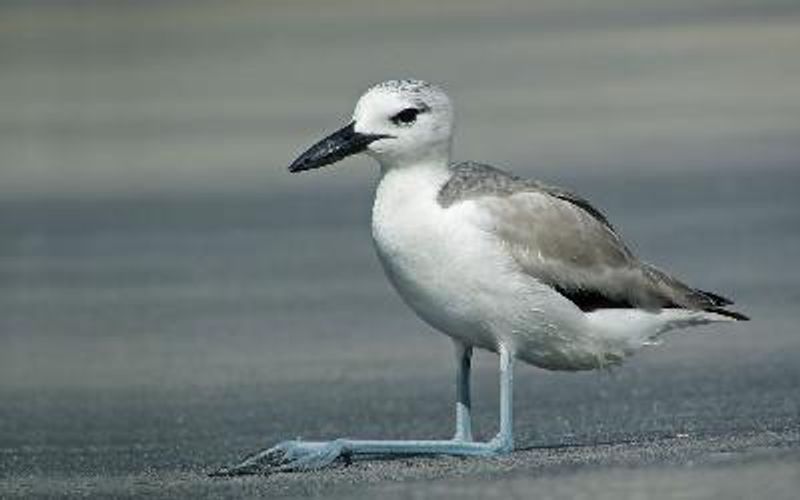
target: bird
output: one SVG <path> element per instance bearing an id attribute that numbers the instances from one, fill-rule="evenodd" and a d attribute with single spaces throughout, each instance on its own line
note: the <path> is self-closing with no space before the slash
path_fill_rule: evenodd
<path id="1" fill-rule="evenodd" d="M 350 123 L 310 147 L 288 166 L 293 174 L 331 165 L 359 153 L 375 159 L 381 169 L 372 210 L 371 230 L 376 252 L 386 276 L 407 305 L 425 322 L 454 341 L 456 359 L 455 430 L 450 440 L 365 440 L 342 438 L 325 441 L 288 440 L 249 456 L 234 466 L 221 468 L 216 475 L 237 475 L 257 472 L 311 470 L 325 467 L 337 460 L 363 456 L 453 455 L 492 456 L 513 452 L 513 373 L 516 360 L 547 370 L 568 371 L 593 370 L 615 366 L 668 331 L 709 323 L 746 321 L 750 318 L 728 307 L 734 303 L 721 295 L 694 288 L 634 255 L 604 213 L 570 190 L 517 176 L 492 166 L 474 162 L 451 163 L 454 118 L 452 101 L 439 86 L 420 80 L 390 80 L 370 87 L 358 100 Z M 471 421 L 470 369 L 474 348 L 498 353 L 500 386 L 499 433 L 487 442 L 473 440 Z"/>

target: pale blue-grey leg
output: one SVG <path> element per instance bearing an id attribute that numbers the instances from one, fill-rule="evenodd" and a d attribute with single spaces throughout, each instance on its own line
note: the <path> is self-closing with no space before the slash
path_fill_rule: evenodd
<path id="1" fill-rule="evenodd" d="M 363 440 L 341 439 L 323 442 L 293 441 L 285 441 L 269 449 L 250 456 L 239 464 L 230 468 L 223 468 L 211 475 L 218 476 L 226 476 L 283 471 L 311 470 L 325 467 L 340 457 L 366 456 L 447 455 L 474 456 L 490 456 L 507 453 L 513 451 L 513 355 L 504 345 L 499 348 L 500 362 L 500 428 L 498 434 L 491 441 L 484 443 L 457 439 L 447 440 Z M 461 414 L 464 418 L 459 425 L 459 412 L 457 407 L 457 437 L 467 419 L 469 407 L 468 403 Z M 459 374 L 458 394 L 460 399 L 462 393 L 462 378 Z M 469 370 L 463 371 L 464 366 L 459 363 L 459 371 L 468 376 Z M 463 402 L 469 402 L 468 398 Z"/>
<path id="2" fill-rule="evenodd" d="M 471 369 L 472 347 L 464 344 L 458 341 L 454 341 L 456 354 L 457 373 L 456 382 L 456 427 L 454 437 L 454 441 L 466 441 L 470 442 L 473 440 L 471 426 L 471 398 L 470 383 Z"/>
<path id="3" fill-rule="evenodd" d="M 514 447 L 513 428 L 513 364 L 514 360 L 513 355 L 507 347 L 501 346 L 499 350 L 500 362 L 500 428 L 498 434 L 490 443 L 493 443 L 499 452 L 512 452 Z"/>

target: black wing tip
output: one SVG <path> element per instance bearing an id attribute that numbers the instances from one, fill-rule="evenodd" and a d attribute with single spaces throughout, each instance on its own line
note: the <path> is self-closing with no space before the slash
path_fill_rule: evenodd
<path id="1" fill-rule="evenodd" d="M 703 309 L 707 311 L 711 312 L 739 321 L 750 321 L 749 317 L 736 311 L 735 312 L 724 308 L 735 303 L 733 301 L 721 295 L 703 290 L 696 289 L 695 291 L 701 295 L 710 302 L 710 306 Z"/>
<path id="2" fill-rule="evenodd" d="M 733 301 L 725 297 L 715 293 L 702 290 L 696 289 L 696 291 L 707 298 L 712 302 L 714 306 L 726 306 L 734 304 Z"/>
<path id="3" fill-rule="evenodd" d="M 731 311 L 720 307 L 713 307 L 705 309 L 707 312 L 711 312 L 723 316 L 731 318 L 737 321 L 750 321 L 751 318 L 741 313 L 735 311 Z"/>
<path id="4" fill-rule="evenodd" d="M 596 291 L 576 289 L 570 289 L 556 285 L 550 285 L 559 293 L 566 298 L 571 301 L 584 312 L 591 312 L 599 309 L 620 308 L 624 309 L 633 308 L 638 307 L 627 299 L 616 299 L 612 297 L 608 297 Z M 715 305 L 701 309 L 702 310 L 730 318 L 736 321 L 751 321 L 750 317 L 738 312 L 726 309 L 720 305 Z M 665 308 L 676 308 L 681 307 L 674 304 L 665 306 Z"/>

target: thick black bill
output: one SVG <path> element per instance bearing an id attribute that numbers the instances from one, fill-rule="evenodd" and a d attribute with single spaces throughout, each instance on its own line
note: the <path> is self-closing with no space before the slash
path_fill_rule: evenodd
<path id="1" fill-rule="evenodd" d="M 371 134 L 362 134 L 355 132 L 354 127 L 355 122 L 351 122 L 350 124 L 327 137 L 314 145 L 306 151 L 289 166 L 289 172 L 297 172 L 319 168 L 336 162 L 348 156 L 364 151 L 368 145 L 376 140 L 391 137 L 387 135 Z"/>

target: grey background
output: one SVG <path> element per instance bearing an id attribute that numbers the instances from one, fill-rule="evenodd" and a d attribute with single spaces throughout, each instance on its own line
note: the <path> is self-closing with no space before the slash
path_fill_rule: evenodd
<path id="1" fill-rule="evenodd" d="M 794 262 L 800 252 L 800 5 L 795 1 L 647 1 L 386 3 L 350 2 L 0 2 L 0 496 L 307 496 L 417 498 L 446 496 L 484 498 L 666 497 L 795 498 L 800 466 L 800 335 L 796 330 L 800 275 Z M 255 449 L 292 437 L 441 437 L 451 433 L 452 363 L 449 341 L 417 320 L 389 288 L 372 253 L 367 222 L 377 170 L 364 157 L 310 175 L 290 176 L 284 168 L 303 148 L 346 121 L 359 94 L 374 82 L 397 77 L 421 77 L 444 85 L 455 101 L 458 117 L 455 158 L 484 161 L 578 191 L 605 211 L 640 255 L 701 287 L 732 296 L 754 322 L 677 333 L 613 372 L 551 373 L 521 365 L 517 379 L 517 454 L 494 460 L 423 459 L 361 462 L 323 472 L 219 481 L 204 474 Z M 494 355 L 476 358 L 476 422 L 481 438 L 494 433 L 497 399 Z"/>

